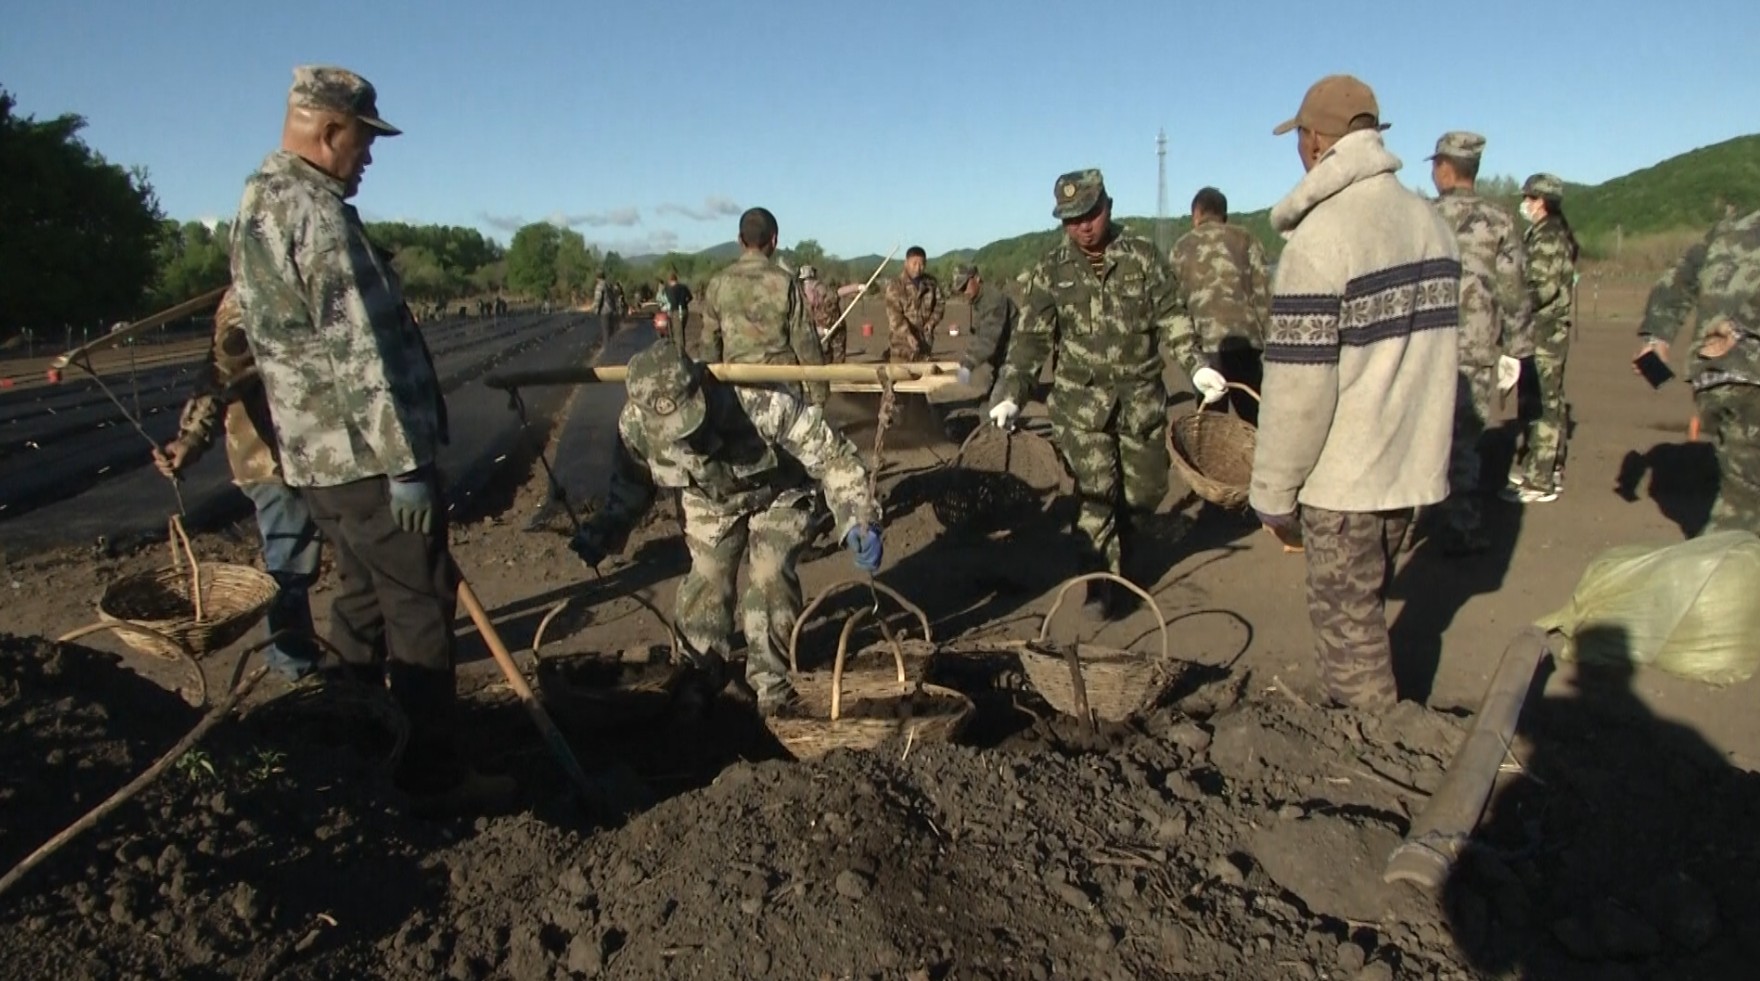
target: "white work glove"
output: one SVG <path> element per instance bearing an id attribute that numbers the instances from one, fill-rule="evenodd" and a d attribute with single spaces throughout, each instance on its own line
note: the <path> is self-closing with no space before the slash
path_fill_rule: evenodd
<path id="1" fill-rule="evenodd" d="M 991 408 L 988 415 L 993 424 L 999 428 L 1004 429 L 1011 428 L 1014 420 L 1019 415 L 1019 408 L 1013 399 L 1006 399 Z"/>
<path id="2" fill-rule="evenodd" d="M 1519 360 L 1503 354 L 1499 359 L 1497 366 L 1497 387 L 1500 392 L 1506 394 L 1515 388 L 1519 380 L 1521 372 L 1521 364 Z"/>
<path id="3" fill-rule="evenodd" d="M 1223 398 L 1227 391 L 1227 380 L 1217 369 L 1206 366 L 1198 369 L 1192 376 L 1193 386 L 1203 398 L 1203 404 L 1211 404 Z"/>

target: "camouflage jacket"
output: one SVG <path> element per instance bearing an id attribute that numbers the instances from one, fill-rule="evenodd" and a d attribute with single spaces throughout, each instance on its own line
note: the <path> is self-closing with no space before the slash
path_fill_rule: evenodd
<path id="1" fill-rule="evenodd" d="M 446 437 L 445 407 L 439 380 L 420 332 L 401 295 L 401 285 L 385 255 L 371 246 L 356 210 L 344 201 L 344 185 L 288 151 L 277 151 L 248 179 L 233 231 L 231 268 L 244 314 L 244 328 L 261 376 L 277 430 L 285 479 L 292 486 L 331 486 L 382 475 L 397 475 L 431 465 Z"/>
<path id="2" fill-rule="evenodd" d="M 1206 364 L 1174 276 L 1151 242 L 1115 226 L 1103 253 L 1104 273 L 1097 275 L 1088 258 L 1066 238 L 1020 278 L 1025 288 L 1019 325 L 1009 343 L 1006 364 L 994 388 L 993 401 L 1023 402 L 1055 346 L 1057 353 L 1057 380 L 1078 386 L 1101 385 L 1121 389 L 1147 385 L 1161 386 L 1162 358 L 1175 359 L 1189 375 Z"/>
<path id="3" fill-rule="evenodd" d="M 841 302 L 836 289 L 828 282 L 817 279 L 802 282 L 802 289 L 808 309 L 811 322 L 816 330 L 822 336 L 837 321 L 842 312 Z"/>
<path id="4" fill-rule="evenodd" d="M 1728 384 L 1760 385 L 1760 211 L 1718 222 L 1702 241 L 1690 248 L 1674 267 L 1661 278 L 1648 297 L 1640 336 L 1673 345 L 1689 317 L 1697 313 L 1690 373 L 1693 388 L 1702 390 Z M 1701 353 L 1709 333 L 1728 327 L 1735 345 L 1716 358 Z"/>
<path id="5" fill-rule="evenodd" d="M 797 280 L 785 269 L 758 251 L 747 251 L 708 282 L 701 305 L 701 355 L 703 361 L 732 363 L 822 365 L 825 361 L 818 333 L 813 329 L 807 304 Z M 829 397 L 829 385 L 816 382 L 805 389 L 808 400 L 821 404 Z"/>
<path id="6" fill-rule="evenodd" d="M 701 431 L 680 443 L 655 441 L 645 427 L 646 414 L 635 404 L 626 404 L 619 418 L 619 438 L 607 501 L 594 515 L 593 524 L 616 543 L 615 551 L 651 505 L 658 488 L 678 489 L 693 497 L 708 513 L 731 516 L 745 515 L 813 495 L 815 479 L 821 485 L 841 538 L 859 524 L 879 523 L 879 508 L 867 491 L 868 474 L 854 445 L 830 426 L 821 410 L 777 389 L 709 384 L 704 389 L 708 412 Z"/>
<path id="7" fill-rule="evenodd" d="M 999 371 L 1006 357 L 1010 338 L 1018 326 L 1020 315 L 1019 306 L 1001 288 L 980 284 L 980 293 L 972 303 L 972 329 L 960 363 L 969 369 L 974 369 L 982 364 L 989 364 Z"/>
<path id="8" fill-rule="evenodd" d="M 914 281 L 903 273 L 887 282 L 883 296 L 888 322 L 890 337 L 907 330 L 914 336 L 927 338 L 939 325 L 945 313 L 945 303 L 936 280 L 926 273 Z"/>
<path id="9" fill-rule="evenodd" d="M 1241 226 L 1210 220 L 1182 236 L 1170 250 L 1170 257 L 1182 297 L 1206 352 L 1220 351 L 1228 340 L 1262 350 L 1270 313 L 1270 286 L 1264 247 L 1255 235 Z"/>
<path id="10" fill-rule="evenodd" d="M 235 292 L 228 292 L 215 316 L 215 331 L 203 365 L 198 370 L 191 395 L 181 411 L 177 441 L 190 448 L 185 465 L 191 464 L 219 438 L 223 427 L 227 455 L 234 482 L 240 486 L 282 482 L 276 454 L 276 439 L 268 403 L 241 323 Z"/>
<path id="11" fill-rule="evenodd" d="M 591 312 L 601 315 L 614 312 L 613 295 L 605 280 L 596 280 L 591 300 Z"/>
<path id="12" fill-rule="evenodd" d="M 1460 298 L 1460 365 L 1464 368 L 1495 367 L 1500 353 L 1519 359 L 1535 353 L 1526 279 L 1526 253 L 1522 236 L 1518 234 L 1514 218 L 1485 198 L 1468 191 L 1452 190 L 1442 193 L 1435 203 L 1436 210 L 1455 234 L 1460 251 L 1462 270 Z"/>
<path id="13" fill-rule="evenodd" d="M 1570 251 L 1570 244 L 1564 225 L 1554 217 L 1549 216 L 1527 228 L 1524 238 L 1527 262 L 1526 284 L 1530 302 L 1533 338 L 1536 352 L 1560 358 L 1568 348 L 1572 323 L 1576 267 Z"/>

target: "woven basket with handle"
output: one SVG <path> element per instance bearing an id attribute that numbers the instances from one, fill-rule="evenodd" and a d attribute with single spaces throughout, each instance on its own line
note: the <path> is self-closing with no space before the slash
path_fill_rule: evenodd
<path id="1" fill-rule="evenodd" d="M 1038 638 L 1021 646 L 1020 656 L 1023 669 L 1034 688 L 1056 710 L 1092 723 L 1096 718 L 1119 722 L 1154 703 L 1178 677 L 1180 664 L 1170 657 L 1167 621 L 1152 596 L 1131 582 L 1110 573 L 1091 573 L 1064 581 L 1043 621 Z M 1089 643 L 1053 644 L 1048 637 L 1051 623 L 1067 596 L 1077 585 L 1101 579 L 1117 582 L 1141 597 L 1155 616 L 1160 629 L 1161 649 L 1158 656 L 1117 649 Z"/>
<path id="2" fill-rule="evenodd" d="M 120 578 L 105 588 L 97 603 L 100 621 L 145 627 L 146 631 L 118 630 L 118 636 L 137 652 L 171 660 L 182 660 L 186 653 L 196 659 L 222 649 L 239 640 L 261 620 L 278 591 L 278 583 L 266 573 L 254 567 L 227 563 L 199 563 L 178 516 L 169 520 L 172 566 Z"/>
<path id="3" fill-rule="evenodd" d="M 1232 414 L 1199 410 L 1178 417 L 1169 427 L 1168 437 L 1173 465 L 1194 492 L 1207 501 L 1228 508 L 1244 508 L 1248 503 L 1256 441 L 1256 428 Z M 1247 392 L 1257 401 L 1260 395 L 1250 387 L 1239 383 L 1229 383 L 1229 387 Z"/>
<path id="4" fill-rule="evenodd" d="M 686 670 L 680 661 L 678 631 L 648 601 L 634 597 L 658 619 L 668 635 L 669 658 L 662 663 L 631 661 L 614 654 L 588 653 L 544 656 L 541 651 L 546 630 L 568 604 L 567 599 L 553 607 L 538 625 L 532 643 L 538 693 L 544 702 L 569 721 L 587 729 L 604 730 L 632 724 L 659 716 L 669 706 Z"/>
<path id="5" fill-rule="evenodd" d="M 829 678 L 824 672 L 798 673 L 791 679 L 802 701 L 793 713 L 765 718 L 766 725 L 778 741 L 799 760 L 811 760 L 837 749 L 871 750 L 889 742 L 915 743 L 949 742 L 958 737 L 975 709 L 972 701 L 960 692 L 907 678 L 904 653 L 889 628 L 868 609 L 858 609 L 843 625 Z M 888 638 L 894 671 L 845 672 L 850 638 L 858 624 L 869 617 L 877 621 Z"/>

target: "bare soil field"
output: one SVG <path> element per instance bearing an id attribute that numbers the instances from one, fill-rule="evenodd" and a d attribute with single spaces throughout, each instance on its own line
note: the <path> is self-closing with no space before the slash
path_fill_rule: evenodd
<path id="1" fill-rule="evenodd" d="M 734 687 L 701 719 L 672 710 L 617 728 L 558 704 L 558 718 L 589 771 L 619 775 L 643 792 L 631 817 L 606 822 L 583 812 L 467 621 L 460 624 L 465 730 L 478 765 L 517 777 L 521 795 L 505 814 L 434 822 L 410 816 L 382 766 L 389 738 L 370 712 L 336 717 L 275 681 L 146 792 L 0 896 L 0 978 L 560 978 L 1741 978 L 1760 951 L 1759 732 L 1752 682 L 1719 691 L 1660 674 L 1548 664 L 1528 706 L 1475 849 L 1440 896 L 1382 884 L 1381 865 L 1439 783 L 1503 649 L 1524 625 L 1562 605 L 1591 557 L 1614 544 L 1679 541 L 1706 520 L 1710 454 L 1685 436 L 1692 403 L 1678 382 L 1652 393 L 1629 370 L 1642 284 L 1609 283 L 1589 302 L 1566 380 L 1576 415 L 1564 496 L 1549 505 L 1487 504 L 1498 547 L 1470 560 L 1447 559 L 1421 537 L 1402 562 L 1389 611 L 1406 705 L 1378 717 L 1319 709 L 1300 561 L 1251 523 L 1172 490 L 1152 542 L 1129 569 L 1171 621 L 1171 651 L 1187 666 L 1163 700 L 1130 721 L 1092 730 L 1050 709 L 997 641 L 1030 639 L 1073 565 L 1062 502 L 1036 522 L 979 536 L 944 527 L 935 507 L 958 436 L 918 403 L 886 438 L 886 582 L 926 611 L 939 655 L 921 669 L 971 698 L 977 709 L 962 738 L 793 761 Z M 103 584 L 166 561 L 158 547 L 110 557 L 70 548 L 11 561 L 0 578 L 8 637 L 0 646 L 0 870 L 9 866 L 149 764 L 195 723 L 182 666 L 141 657 L 102 635 L 85 647 L 44 641 L 90 621 Z M 541 471 L 523 458 L 505 476 L 505 507 L 454 529 L 454 553 L 511 648 L 523 652 L 557 602 L 570 601 L 545 631 L 545 655 L 645 650 L 666 636 L 640 598 L 667 613 L 686 559 L 675 511 L 664 501 L 620 557 L 595 574 L 573 557 Z M 1147 609 L 1097 631 L 1074 610 L 1057 617 L 1052 633 L 1142 651 L 1157 641 Z M 823 666 L 864 589 L 829 601 L 803 629 L 802 661 Z M 809 597 L 855 574 L 847 555 L 825 541 L 801 570 Z M 205 560 L 255 562 L 254 529 L 246 525 L 197 538 Z M 885 320 L 866 300 L 851 317 L 853 358 L 878 356 Z M 832 412 L 860 446 L 872 442 L 874 400 L 839 399 Z M 224 654 L 204 664 L 210 688 L 222 688 L 232 665 Z"/>

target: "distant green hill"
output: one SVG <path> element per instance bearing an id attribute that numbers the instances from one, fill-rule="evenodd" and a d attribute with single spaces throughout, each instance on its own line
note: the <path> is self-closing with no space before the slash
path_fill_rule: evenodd
<path id="1" fill-rule="evenodd" d="M 1728 205 L 1741 214 L 1760 208 L 1760 133 L 1702 147 L 1593 187 L 1566 189 L 1565 210 L 1581 239 L 1601 242 L 1621 228 L 1626 236 L 1707 228 L 1723 216 Z"/>

